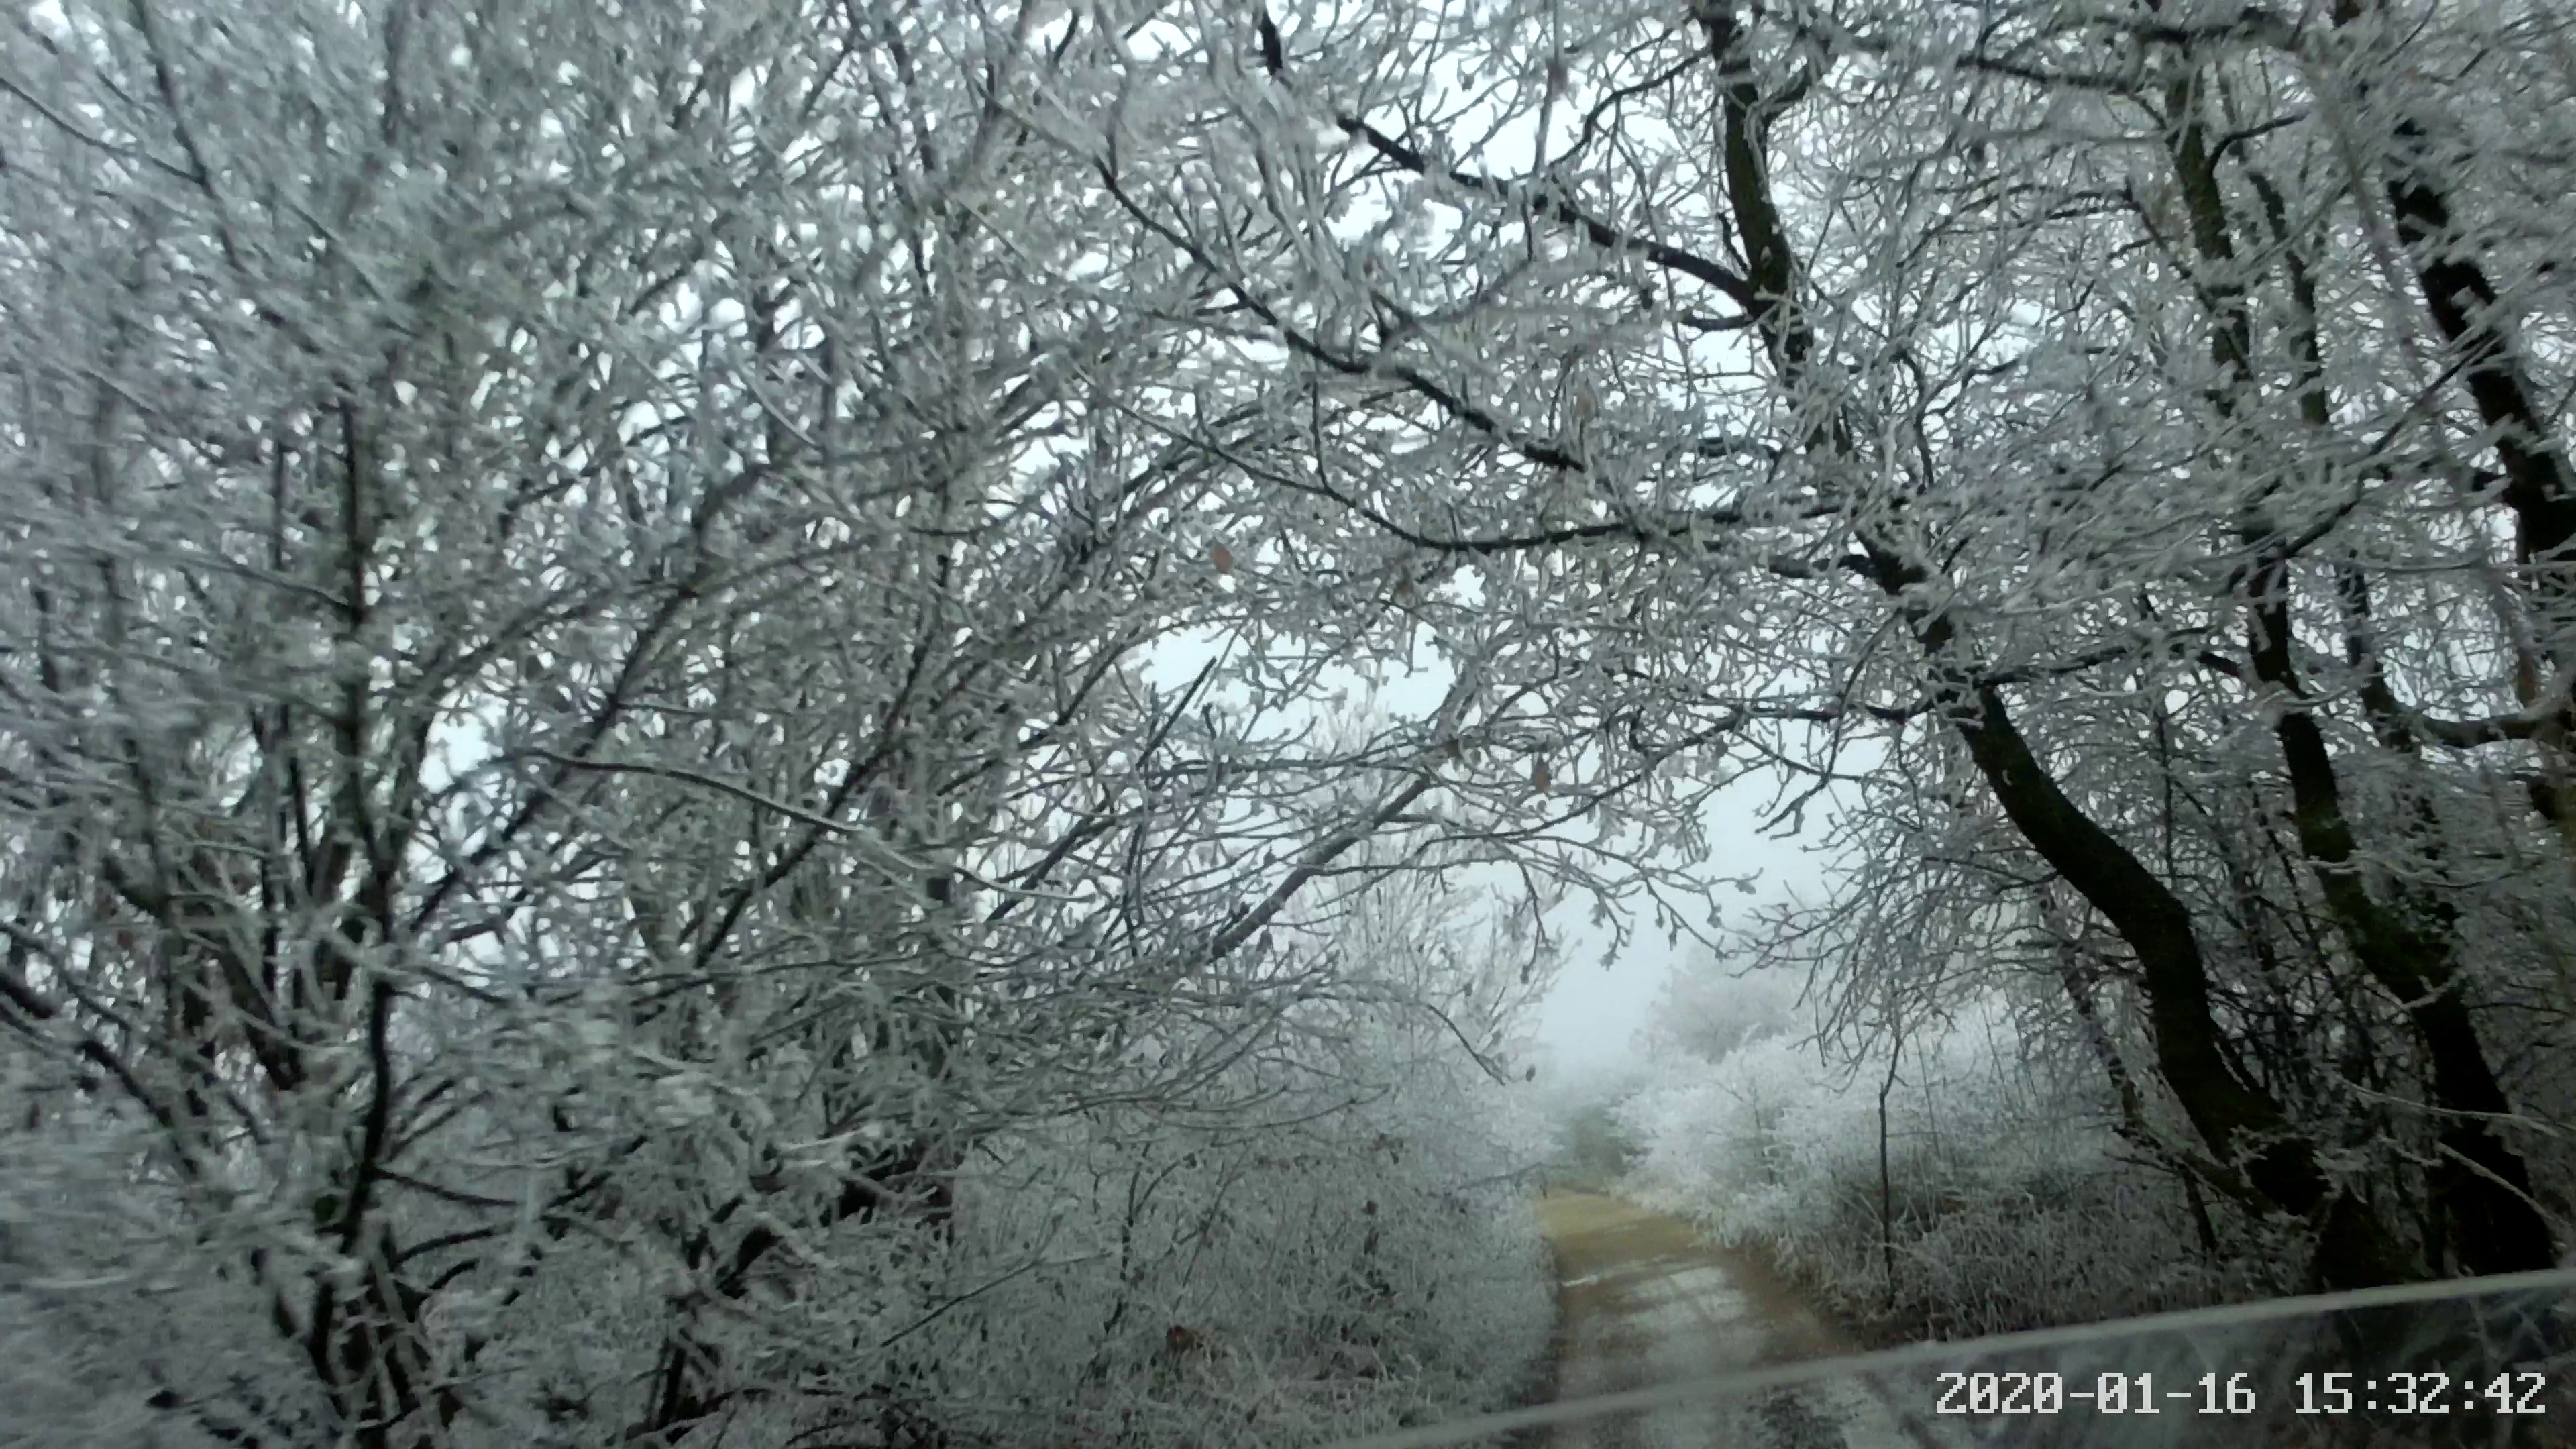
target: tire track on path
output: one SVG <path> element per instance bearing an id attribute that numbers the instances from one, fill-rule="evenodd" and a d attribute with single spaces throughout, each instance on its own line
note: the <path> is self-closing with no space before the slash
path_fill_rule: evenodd
<path id="1" fill-rule="evenodd" d="M 1604 1196 L 1555 1190 L 1537 1204 L 1541 1225 L 1554 1251 L 1559 1279 L 1555 1396 L 1558 1401 L 1851 1352 L 1853 1348 L 1770 1273 L 1743 1255 L 1703 1241 L 1687 1222 Z M 1543 1443 L 1555 1449 L 1949 1449 L 1906 1411 L 1859 1381 L 1836 1380 L 1732 1401 L 1714 1401 L 1632 1412 L 1559 1427 Z"/>

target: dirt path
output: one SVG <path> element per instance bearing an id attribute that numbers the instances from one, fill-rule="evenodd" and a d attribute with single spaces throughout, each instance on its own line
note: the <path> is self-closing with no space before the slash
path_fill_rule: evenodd
<path id="1" fill-rule="evenodd" d="M 1559 1273 L 1558 1400 L 1682 1381 L 1722 1372 L 1852 1351 L 1831 1329 L 1757 1263 L 1701 1241 L 1687 1223 L 1610 1198 L 1556 1191 L 1538 1203 L 1542 1227 L 1555 1250 Z M 1559 1428 L 1552 1449 L 1822 1449 L 1925 1449 L 1926 1442 L 1900 1424 L 1893 1407 L 1854 1382 L 1829 1382 L 1754 1397 L 1634 1413 Z"/>

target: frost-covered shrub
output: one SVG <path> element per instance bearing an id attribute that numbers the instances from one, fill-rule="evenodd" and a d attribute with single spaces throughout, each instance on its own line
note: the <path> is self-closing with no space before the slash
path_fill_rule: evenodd
<path id="1" fill-rule="evenodd" d="M 1774 1032 L 1726 1050 L 1714 1060 L 1668 1057 L 1665 1072 L 1618 1109 L 1644 1149 L 1625 1187 L 1642 1201 L 1693 1218 L 1723 1242 L 1760 1249 L 1844 1311 L 1899 1331 L 1958 1336 L 2101 1318 L 2207 1301 L 2220 1290 L 2220 1270 L 2191 1253 L 2192 1224 L 2173 1180 L 2130 1161 L 2083 1083 L 2055 1080 L 2017 1059 L 2000 1024 L 2000 1004 L 1989 1000 L 1907 1040 L 1886 1105 L 1887 1173 L 1881 1189 L 1879 1089 L 1888 1074 L 1885 1052 L 1836 1062 L 1796 1035 Z"/>
<path id="2" fill-rule="evenodd" d="M 0 1057 L 0 1096 L 17 1116 L 0 1135 L 0 1443 L 41 1425 L 43 1443 L 66 1446 L 213 1446 L 202 1425 L 254 1428 L 265 1438 L 280 1427 L 312 1429 L 321 1422 L 319 1402 L 294 1395 L 293 1345 L 274 1335 L 237 1331 L 266 1313 L 259 1286 L 228 1244 L 192 1228 L 180 1185 L 144 1172 L 146 1136 L 85 1105 L 62 1084 Z M 173 1395 L 205 1406 L 196 1422 L 161 1411 Z"/>
<path id="3" fill-rule="evenodd" d="M 958 1360 L 1014 1386 L 1013 1409 L 1078 1442 L 1158 1444 L 1222 1436 L 1266 1443 L 1302 1443 L 1501 1404 L 1545 1341 L 1551 1315 L 1535 1228 L 1511 1165 L 1490 1138 L 1385 1101 L 1331 1106 L 1326 1090 L 1282 1093 L 1283 1114 L 1306 1119 L 1275 1133 L 1193 1132 L 1112 1115 L 1068 1124 L 1008 1146 L 961 1191 L 962 1259 L 996 1285 L 978 1317 L 987 1333 Z M 999 1419 L 988 1427 L 1002 1440 L 1017 1436 Z"/>
<path id="4" fill-rule="evenodd" d="M 1552 1315 L 1538 1233 L 1520 1183 L 1532 1149 L 1512 1092 L 1390 1002 L 1292 1015 L 1188 1095 L 1082 1106 L 987 1138 L 956 1171 L 946 1231 L 789 1230 L 794 1272 L 768 1273 L 692 1330 L 695 1347 L 780 1386 L 744 1396 L 722 1419 L 722 1443 L 782 1446 L 831 1423 L 860 1443 L 898 1445 L 932 1424 L 951 1444 L 1173 1446 L 1211 1441 L 1300 1445 L 1502 1405 L 1545 1343 Z M 257 1282 L 250 1246 L 208 1240 L 182 1202 L 223 1188 L 172 1182 L 148 1169 L 148 1134 L 24 1069 L 2 1084 L 10 1116 L 0 1148 L 0 1427 L 42 1425 L 48 1444 L 207 1446 L 227 1426 L 276 1442 L 328 1442 L 326 1405 L 294 1397 L 296 1342 L 267 1330 L 277 1300 Z M 702 1290 L 656 1242 L 654 1225 L 684 1204 L 635 1196 L 554 1242 L 504 1303 L 449 1294 L 428 1321 L 439 1343 L 471 1342 L 485 1391 L 451 1431 L 457 1444 L 566 1445 L 611 1442 L 650 1404 L 672 1304 Z M 721 1173 L 727 1115 L 711 1100 L 700 1113 L 673 1112 L 624 1164 L 635 1185 L 677 1180 L 684 1162 Z M 228 1231 L 331 1259 L 308 1225 L 215 1217 Z"/>

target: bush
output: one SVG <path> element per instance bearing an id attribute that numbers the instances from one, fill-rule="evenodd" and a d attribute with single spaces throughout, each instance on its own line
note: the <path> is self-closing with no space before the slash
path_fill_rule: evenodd
<path id="1" fill-rule="evenodd" d="M 1779 1033 L 1732 1047 L 1712 1061 L 1668 1057 L 1663 1074 L 1616 1109 L 1624 1132 L 1642 1145 L 1622 1185 L 1636 1199 L 1693 1220 L 1720 1241 L 1760 1252 L 1843 1314 L 1885 1337 L 1961 1337 L 2213 1302 L 2240 1269 L 2199 1260 L 2185 1248 L 2195 1231 L 2175 1181 L 2130 1160 L 2086 1083 L 2057 1080 L 1998 1051 L 1989 1003 L 1908 1044 L 1888 1106 L 1888 1190 L 1882 1203 L 1877 1090 L 1887 1071 L 1884 1053 L 1833 1063 L 1810 1041 Z"/>

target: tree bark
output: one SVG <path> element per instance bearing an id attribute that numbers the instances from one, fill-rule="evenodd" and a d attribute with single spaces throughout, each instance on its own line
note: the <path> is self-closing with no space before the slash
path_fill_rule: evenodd
<path id="1" fill-rule="evenodd" d="M 2459 1263 L 2480 1274 L 2550 1267 L 2556 1256 L 2547 1224 L 2531 1203 L 2528 1167 L 2489 1125 L 2510 1110 L 2467 1010 L 2455 964 L 2454 912 L 2424 892 L 2392 883 L 2390 903 L 2376 898 L 2360 872 L 2357 835 L 2344 809 L 2336 765 L 2301 680 L 2293 651 L 2290 562 L 2298 546 L 2261 505 L 2250 509 L 2239 530 L 2251 557 L 2240 590 L 2251 617 L 2249 663 L 2277 712 L 2273 730 L 2290 778 L 2295 836 L 2348 948 L 2367 974 L 2399 1001 L 2427 1054 L 2443 1158 L 2430 1175 Z M 2166 147 L 2188 215 L 2194 260 L 2205 270 L 2198 290 L 2209 313 L 2210 351 L 2222 381 L 2210 400 L 2222 420 L 2236 423 L 2242 394 L 2253 388 L 2252 323 L 2213 148 L 2204 133 L 2202 84 L 2190 77 L 2168 87 Z M 2330 415 L 2312 313 L 2312 294 L 2293 270 L 2292 345 L 2300 363 L 2302 411 L 2311 429 L 2322 432 Z M 2542 455 L 2516 451 L 2507 464 L 2544 473 L 2556 465 Z M 2527 400 L 2509 366 L 2498 396 Z M 2347 579 L 2341 586 L 2349 608 L 2361 582 Z M 2498 447 L 2516 447 L 2514 429 L 2503 427 Z"/>
<path id="2" fill-rule="evenodd" d="M 1919 601 L 1931 574 L 1901 549 L 1887 525 L 1861 521 L 1857 529 L 1871 579 L 1904 614 L 1931 669 L 1934 702 L 1959 732 L 1978 768 L 2024 841 L 2111 923 L 2139 960 L 2160 1070 L 2197 1131 L 2221 1163 L 2238 1163 L 2261 1203 L 2309 1221 L 2316 1240 L 2309 1273 L 2322 1288 L 2352 1288 L 2400 1281 L 2411 1275 L 2397 1245 L 2366 1204 L 2328 1178 L 2312 1143 L 2292 1128 L 2276 1101 L 2232 1070 L 2220 1048 L 2205 964 L 2187 908 L 2169 888 L 2071 800 L 2030 749 L 1997 687 L 1977 681 L 1950 616 Z M 1720 138 L 1736 232 L 1754 294 L 1748 306 L 1782 384 L 1793 390 L 1805 385 L 1815 341 L 1795 302 L 1800 268 L 1768 184 L 1761 134 L 1769 106 L 1743 52 L 1741 22 L 1721 0 L 1703 0 L 1693 11 L 1719 75 Z M 1826 421 L 1804 443 L 1846 460 L 1857 452 L 1846 428 Z"/>

